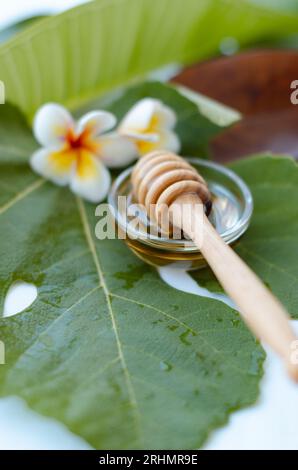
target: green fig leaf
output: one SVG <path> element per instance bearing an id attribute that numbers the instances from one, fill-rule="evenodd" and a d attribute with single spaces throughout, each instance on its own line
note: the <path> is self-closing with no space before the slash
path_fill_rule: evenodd
<path id="1" fill-rule="evenodd" d="M 17 109 L 4 105 L 0 110 L 0 129 L 5 127 L 6 143 L 0 154 L 0 220 L 1 228 L 0 251 L 0 300 L 2 312 L 7 289 L 17 280 L 33 283 L 38 288 L 38 296 L 30 306 L 18 314 L 0 319 L 0 339 L 5 347 L 5 364 L 0 366 L 0 396 L 15 395 L 22 397 L 35 411 L 57 419 L 98 449 L 163 449 L 196 448 L 202 445 L 212 429 L 225 423 L 232 411 L 255 402 L 265 354 L 240 319 L 236 312 L 221 302 L 184 293 L 167 286 L 153 269 L 136 258 L 121 240 L 96 240 L 94 233 L 96 223 L 95 206 L 81 201 L 66 188 L 59 188 L 35 175 L 28 165 L 29 152 L 36 144 Z M 9 140 L 15 149 L 13 162 L 9 162 Z"/>

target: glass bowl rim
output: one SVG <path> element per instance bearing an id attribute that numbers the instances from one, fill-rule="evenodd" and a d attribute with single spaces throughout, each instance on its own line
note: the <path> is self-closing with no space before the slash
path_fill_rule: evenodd
<path id="1" fill-rule="evenodd" d="M 220 234 L 221 238 L 229 244 L 236 240 L 246 231 L 253 212 L 253 199 L 252 194 L 249 188 L 242 178 L 229 168 L 221 164 L 208 160 L 195 157 L 183 157 L 190 163 L 212 169 L 231 179 L 240 192 L 244 205 L 242 213 L 235 225 Z M 181 251 L 199 251 L 196 245 L 190 240 L 177 240 L 159 236 L 152 234 L 138 231 L 134 228 L 130 228 L 130 231 L 133 235 L 135 239 L 144 244 L 153 246 L 165 250 L 175 250 L 175 248 Z M 118 189 L 129 176 L 135 166 L 130 166 L 119 174 L 114 181 L 110 189 L 108 196 L 108 203 L 112 208 L 114 217 L 118 225 L 128 234 L 126 221 L 118 210 L 117 203 Z"/>

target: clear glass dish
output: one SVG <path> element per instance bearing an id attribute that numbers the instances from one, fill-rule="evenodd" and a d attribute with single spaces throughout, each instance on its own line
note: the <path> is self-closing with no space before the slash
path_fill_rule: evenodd
<path id="1" fill-rule="evenodd" d="M 128 205 L 132 202 L 130 177 L 132 170 L 132 166 L 120 174 L 114 182 L 110 191 L 108 201 L 120 233 L 125 235 L 124 241 L 137 256 L 147 263 L 156 266 L 164 266 L 169 265 L 188 270 L 197 269 L 207 265 L 201 253 L 193 242 L 185 239 L 177 240 L 149 233 L 144 227 L 131 227 L 127 215 L 118 205 L 118 196 L 126 196 Z M 211 192 L 213 204 L 209 218 L 222 238 L 229 244 L 234 244 L 246 230 L 249 224 L 253 210 L 253 201 L 251 193 L 244 181 L 235 173 L 224 166 L 210 161 L 197 158 L 186 158 L 199 172 L 205 179 Z"/>

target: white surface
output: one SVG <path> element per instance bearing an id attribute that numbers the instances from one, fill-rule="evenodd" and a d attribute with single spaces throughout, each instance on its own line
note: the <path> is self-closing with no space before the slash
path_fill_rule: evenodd
<path id="1" fill-rule="evenodd" d="M 73 434 L 63 425 L 53 419 L 43 417 L 29 409 L 26 405 L 24 401 L 16 397 L 8 397 L 0 400 L 0 450 L 7 450 L 73 450 L 90 449 L 90 447 L 84 440 Z"/>
<path id="2" fill-rule="evenodd" d="M 4 306 L 3 317 L 8 317 L 16 314 L 26 309 L 33 303 L 37 296 L 37 289 L 35 285 L 30 283 L 24 282 L 19 281 L 12 284 L 9 289 L 6 295 Z"/>
<path id="3" fill-rule="evenodd" d="M 205 448 L 210 449 L 294 449 L 298 450 L 298 435 L 297 431 L 298 413 L 298 388 L 286 377 L 281 362 L 269 351 L 265 366 L 266 372 L 261 385 L 261 393 L 257 405 L 232 414 L 228 425 L 213 433 Z M 41 416 L 29 409 L 23 401 L 14 397 L 0 399 L 0 449 L 80 449 L 89 448 L 88 444 L 78 437 L 74 435 L 61 424 L 52 419 Z M 24 2 L 23 0 L 11 0 L 1 3 L 1 12 L 0 27 L 27 15 L 44 12 L 51 10 L 61 10 L 69 6 L 83 2 L 57 0 L 47 1 L 33 0 Z M 161 277 L 171 285 L 195 294 L 207 296 L 206 290 L 198 288 L 190 277 L 186 274 L 176 275 L 174 270 L 161 270 Z M 17 297 L 8 299 L 5 312 L 7 316 L 24 307 L 25 303 L 30 304 L 33 298 L 33 287 L 27 286 L 27 291 L 16 291 Z M 298 321 L 293 323 L 298 334 Z M 220 299 L 228 302 L 227 297 Z"/>

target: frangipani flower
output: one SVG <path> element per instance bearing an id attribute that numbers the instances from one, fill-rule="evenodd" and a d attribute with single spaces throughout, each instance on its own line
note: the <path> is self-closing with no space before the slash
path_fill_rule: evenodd
<path id="1" fill-rule="evenodd" d="M 162 149 L 168 150 L 174 152 L 178 152 L 180 148 L 180 142 L 178 137 L 173 131 L 176 121 L 176 115 L 172 109 L 165 105 L 159 100 L 151 98 L 145 98 L 136 103 L 124 117 L 119 126 L 118 131 L 121 135 L 129 137 L 133 140 L 138 149 L 139 154 L 143 155 L 153 150 Z"/>
<path id="2" fill-rule="evenodd" d="M 55 103 L 48 103 L 40 108 L 35 117 L 33 127 L 35 137 L 42 147 L 31 156 L 30 163 L 33 170 L 57 184 L 63 186 L 68 184 L 73 192 L 92 202 L 98 202 L 105 198 L 110 186 L 110 174 L 106 167 L 121 167 L 130 163 L 137 157 L 137 148 L 130 139 L 121 136 L 117 133 L 103 134 L 115 126 L 116 120 L 113 114 L 103 111 L 93 111 L 88 113 L 76 122 L 65 108 Z"/>

